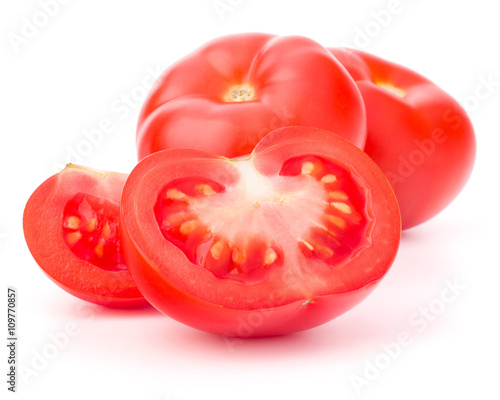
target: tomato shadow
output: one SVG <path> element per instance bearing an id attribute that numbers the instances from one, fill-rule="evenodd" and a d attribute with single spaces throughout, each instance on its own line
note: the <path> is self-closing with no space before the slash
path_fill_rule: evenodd
<path id="1" fill-rule="evenodd" d="M 68 298 L 67 293 L 62 293 L 49 298 L 45 298 L 43 308 L 51 310 L 51 314 L 60 319 L 68 321 L 75 319 L 94 319 L 98 320 L 115 319 L 146 318 L 153 317 L 164 317 L 161 313 L 149 304 L 131 307 L 110 307 L 96 304 L 72 297 Z"/>
<path id="2" fill-rule="evenodd" d="M 417 287 L 425 293 L 427 289 L 431 289 L 436 281 L 442 281 L 443 277 L 455 276 L 458 272 L 456 266 L 457 243 L 463 243 L 464 230 L 460 225 L 451 221 L 432 220 L 422 225 L 402 232 L 400 247 L 395 263 L 391 268 L 385 280 L 390 284 L 396 286 L 402 290 L 412 290 Z"/>
<path id="3" fill-rule="evenodd" d="M 385 339 L 390 331 L 388 323 L 380 330 L 380 319 L 376 317 L 372 307 L 365 307 L 365 309 L 353 310 L 338 318 L 324 325 L 305 331 L 286 335 L 255 338 L 237 338 L 211 334 L 199 331 L 176 322 L 164 324 L 166 328 L 149 332 L 147 342 L 150 350 L 169 355 L 176 359 L 183 359 L 196 360 L 202 368 L 205 363 L 208 369 L 214 359 L 225 364 L 241 364 L 241 368 L 262 367 L 262 363 L 280 365 L 285 362 L 300 359 L 310 362 L 327 362 L 333 359 L 355 362 L 366 357 L 366 352 L 374 345 Z"/>
<path id="4" fill-rule="evenodd" d="M 145 305 L 123 308 L 100 306 L 102 305 L 94 305 L 95 314 L 96 318 L 107 319 L 135 318 L 148 317 L 164 317 L 164 315 L 155 308 L 149 304 L 145 304 Z"/>

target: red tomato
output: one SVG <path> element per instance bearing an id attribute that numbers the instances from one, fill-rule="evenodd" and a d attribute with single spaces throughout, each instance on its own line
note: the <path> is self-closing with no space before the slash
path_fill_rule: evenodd
<path id="1" fill-rule="evenodd" d="M 124 262 L 118 228 L 119 218 L 119 204 L 122 191 L 127 175 L 118 173 L 99 171 L 70 164 L 64 170 L 48 179 L 37 188 L 28 201 L 24 212 L 23 225 L 26 242 L 34 258 L 42 269 L 57 285 L 78 298 L 98 304 L 115 307 L 139 306 L 147 303 L 136 287 Z"/>
<path id="2" fill-rule="evenodd" d="M 184 324 L 213 333 L 242 337 L 275 335 L 307 329 L 324 323 L 352 308 L 370 293 L 392 264 L 399 244 L 401 227 L 398 206 L 392 189 L 381 171 L 366 154 L 345 139 L 324 130 L 305 127 L 289 127 L 276 130 L 261 141 L 248 158 L 229 159 L 196 150 L 174 149 L 157 152 L 143 159 L 130 174 L 123 191 L 120 228 L 124 242 L 124 255 L 134 280 L 145 297 L 159 310 Z"/>
<path id="3" fill-rule="evenodd" d="M 280 127 L 294 125 L 319 127 L 340 135 L 362 148 L 366 138 L 366 128 L 363 102 L 355 84 L 341 65 L 324 47 L 309 39 L 302 37 L 281 37 L 258 33 L 226 36 L 213 40 L 168 68 L 151 91 L 143 106 L 138 122 L 137 139 L 139 159 L 159 150 L 170 148 L 192 148 L 230 157 L 249 154 L 260 139 L 273 130 Z"/>
<path id="4" fill-rule="evenodd" d="M 457 196 L 468 180 L 473 167 L 476 148 L 474 130 L 466 113 L 452 97 L 426 78 L 409 69 L 358 50 L 337 48 L 330 50 L 346 68 L 357 83 L 365 103 L 367 118 L 367 141 L 364 149 L 385 173 L 394 190 L 400 206 L 403 229 L 407 229 L 427 221 L 445 208 Z"/>

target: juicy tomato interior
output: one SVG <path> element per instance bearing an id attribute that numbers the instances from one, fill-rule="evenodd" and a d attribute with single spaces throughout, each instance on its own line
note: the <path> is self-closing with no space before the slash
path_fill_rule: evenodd
<path id="1" fill-rule="evenodd" d="M 184 252 L 190 262 L 205 268 L 219 278 L 230 279 L 247 283 L 257 283 L 266 280 L 270 270 L 281 268 L 285 263 L 297 263 L 286 258 L 302 257 L 334 268 L 350 258 L 357 251 L 370 244 L 370 228 L 374 220 L 366 203 L 366 193 L 349 171 L 329 160 L 316 156 L 304 155 L 289 159 L 284 163 L 278 176 L 270 177 L 259 174 L 249 160 L 233 160 L 234 165 L 239 169 L 240 176 L 238 184 L 226 186 L 203 177 L 187 177 L 171 181 L 160 191 L 155 207 L 156 220 L 164 237 Z"/>
<path id="2" fill-rule="evenodd" d="M 62 231 L 66 243 L 73 253 L 79 258 L 105 270 L 112 271 L 125 270 L 126 266 L 121 252 L 118 228 L 119 205 L 108 200 L 94 195 L 83 193 L 77 193 L 67 202 L 63 212 Z"/>

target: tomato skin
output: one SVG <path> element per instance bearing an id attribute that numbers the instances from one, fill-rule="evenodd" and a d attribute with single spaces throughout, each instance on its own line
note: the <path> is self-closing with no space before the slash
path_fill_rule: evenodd
<path id="1" fill-rule="evenodd" d="M 67 202 L 78 192 L 86 193 L 100 197 L 116 204 L 117 210 L 123 188 L 127 175 L 111 172 L 98 171 L 68 163 L 65 169 L 49 178 L 38 187 L 28 200 L 23 214 L 23 226 L 25 238 L 30 251 L 44 273 L 55 283 L 67 292 L 83 300 L 108 307 L 133 307 L 148 304 L 133 282 L 128 270 L 107 271 L 77 257 L 70 249 L 64 241 L 63 234 L 63 211 Z"/>
<path id="2" fill-rule="evenodd" d="M 332 47 L 331 52 L 345 67 L 357 83 L 365 103 L 367 122 L 367 141 L 364 150 L 379 166 L 385 173 L 394 190 L 400 206 L 403 230 L 414 227 L 432 218 L 449 205 L 464 187 L 471 173 L 475 159 L 476 145 L 474 130 L 465 110 L 447 93 L 426 78 L 408 68 L 358 50 Z M 396 88 L 396 93 L 392 93 L 382 85 L 390 85 Z M 401 98 L 397 93 L 397 89 L 402 90 L 405 95 Z"/>
<path id="3" fill-rule="evenodd" d="M 231 294 L 231 285 L 251 296 L 253 290 L 268 293 L 265 283 L 246 285 L 215 278 L 208 272 L 191 263 L 181 250 L 163 237 L 158 228 L 151 203 L 167 182 L 183 177 L 183 169 L 189 169 L 187 176 L 205 176 L 214 179 L 218 176 L 223 183 L 230 186 L 235 179 L 230 172 L 225 172 L 218 164 L 228 163 L 227 159 L 196 150 L 173 149 L 157 152 L 143 159 L 129 176 L 122 195 L 120 227 L 124 248 L 125 259 L 135 282 L 149 302 L 163 313 L 187 325 L 205 331 L 226 336 L 249 337 L 278 335 L 304 330 L 323 324 L 347 311 L 368 296 L 385 274 L 394 260 L 399 243 L 401 228 L 398 206 L 393 193 L 385 177 L 367 155 L 347 141 L 329 132 L 314 128 L 302 127 L 289 127 L 279 129 L 269 135 L 259 143 L 252 156 L 257 169 L 266 174 L 277 174 L 283 162 L 294 155 L 307 154 L 316 154 L 329 157 L 347 165 L 366 179 L 370 200 L 373 204 L 375 222 L 371 235 L 372 244 L 368 249 L 361 251 L 348 262 L 346 270 L 350 276 L 345 278 L 345 284 L 339 284 L 338 291 L 287 301 L 286 291 L 291 281 L 284 281 L 279 303 L 256 307 L 249 307 L 236 300 L 233 305 L 226 300 Z M 207 301 L 199 294 L 211 290 L 219 300 Z"/>
<path id="4" fill-rule="evenodd" d="M 295 36 L 283 37 L 259 33 L 227 35 L 211 41 L 168 68 L 152 89 L 143 105 L 137 127 L 137 143 L 139 159 L 159 150 L 170 148 L 191 148 L 229 157 L 234 157 L 249 154 L 257 143 L 268 133 L 280 127 L 293 125 L 313 126 L 328 130 L 344 137 L 363 149 L 366 137 L 364 106 L 357 87 L 338 61 L 322 46 L 307 38 Z M 252 101 L 228 102 L 225 97 L 232 86 L 246 85 L 252 88 L 255 96 Z"/>

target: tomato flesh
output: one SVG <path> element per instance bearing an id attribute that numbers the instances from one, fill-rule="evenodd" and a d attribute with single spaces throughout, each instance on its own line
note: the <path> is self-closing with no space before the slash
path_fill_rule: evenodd
<path id="1" fill-rule="evenodd" d="M 120 246 L 120 240 L 118 234 L 118 224 L 119 206 L 101 197 L 94 196 L 89 194 L 78 193 L 67 202 L 63 214 L 63 233 L 66 243 L 73 253 L 80 258 L 91 263 L 96 266 L 109 271 L 126 269 Z"/>
<path id="2" fill-rule="evenodd" d="M 234 161 L 242 176 L 236 188 L 226 188 L 216 182 L 199 179 L 188 178 L 171 182 L 160 193 L 155 208 L 157 221 L 164 237 L 182 250 L 191 262 L 206 268 L 217 277 L 255 283 L 266 279 L 269 269 L 278 268 L 286 262 L 284 249 L 289 245 L 285 240 L 294 242 L 305 257 L 321 260 L 333 268 L 370 240 L 367 234 L 371 219 L 365 212 L 364 192 L 354 181 L 349 172 L 327 160 L 318 157 L 305 155 L 288 160 L 284 165 L 279 175 L 281 191 L 274 190 L 275 182 L 258 174 L 248 161 Z M 272 226 L 265 217 L 270 214 L 279 215 L 282 223 Z M 291 237 L 284 237 L 282 232 L 289 232 Z M 292 221 L 289 217 L 290 213 L 296 216 Z M 307 189 L 297 190 L 300 186 Z"/>

